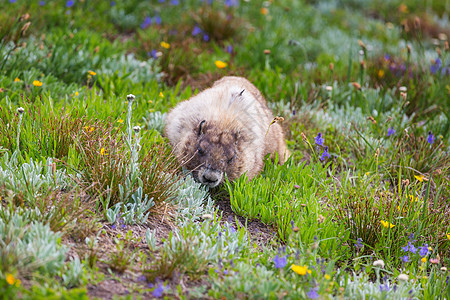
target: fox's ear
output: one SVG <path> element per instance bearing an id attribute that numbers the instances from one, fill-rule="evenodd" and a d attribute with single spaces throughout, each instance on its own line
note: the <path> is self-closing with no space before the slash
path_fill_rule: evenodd
<path id="1" fill-rule="evenodd" d="M 199 136 L 203 134 L 204 134 L 206 127 L 206 120 L 204 120 L 200 122 L 198 130 L 198 136 Z"/>

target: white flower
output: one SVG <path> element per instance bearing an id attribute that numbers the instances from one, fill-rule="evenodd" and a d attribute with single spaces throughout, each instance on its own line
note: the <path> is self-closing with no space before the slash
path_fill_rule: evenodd
<path id="1" fill-rule="evenodd" d="M 406 92 L 407 90 L 408 89 L 404 86 L 402 86 L 398 89 L 402 92 Z"/>
<path id="2" fill-rule="evenodd" d="M 447 268 L 445 267 L 441 267 L 441 271 L 446 272 L 447 270 Z"/>
<path id="3" fill-rule="evenodd" d="M 332 91 L 333 89 L 333 87 L 331 86 L 326 86 L 325 90 L 326 89 L 328 91 Z"/>
<path id="4" fill-rule="evenodd" d="M 409 280 L 409 276 L 406 274 L 400 274 L 398 277 L 399 280 L 402 281 L 407 281 Z"/>
<path id="5" fill-rule="evenodd" d="M 129 102 L 134 101 L 135 97 L 133 94 L 129 94 L 128 96 L 127 94 L 127 99 Z"/>
<path id="6" fill-rule="evenodd" d="M 384 268 L 385 264 L 383 260 L 378 260 L 374 261 L 373 265 L 376 267 L 379 267 Z"/>
<path id="7" fill-rule="evenodd" d="M 141 127 L 139 126 L 135 126 L 134 125 L 133 130 L 135 133 L 139 133 L 141 129 Z"/>
<path id="8" fill-rule="evenodd" d="M 201 217 L 204 219 L 213 219 L 213 216 L 210 214 L 205 214 Z"/>
<path id="9" fill-rule="evenodd" d="M 20 107 L 17 109 L 18 114 L 19 113 L 20 114 L 24 113 L 24 108 Z"/>

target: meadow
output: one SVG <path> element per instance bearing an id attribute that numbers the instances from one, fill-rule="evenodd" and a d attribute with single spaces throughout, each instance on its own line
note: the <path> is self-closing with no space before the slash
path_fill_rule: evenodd
<path id="1" fill-rule="evenodd" d="M 228 0 L 133 0 L 121 1 L 75 0 L 71 1 L 3 0 L 0 4 L 0 299 L 450 299 L 450 144 L 450 1 L 360 0 L 290 0 L 272 1 Z M 262 173 L 249 182 L 245 176 L 211 191 L 195 182 L 176 160 L 164 132 L 164 117 L 172 107 L 227 75 L 245 76 L 262 91 L 275 115 L 283 118 L 282 124 L 292 156 L 283 166 L 267 160 Z"/>

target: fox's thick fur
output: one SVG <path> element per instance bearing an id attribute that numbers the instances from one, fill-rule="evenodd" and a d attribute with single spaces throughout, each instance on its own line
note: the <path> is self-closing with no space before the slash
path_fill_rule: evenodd
<path id="1" fill-rule="evenodd" d="M 279 163 L 283 163 L 287 157 L 287 150 L 283 132 L 281 126 L 276 123 L 271 124 L 274 118 L 261 93 L 256 87 L 245 78 L 237 77 L 224 77 L 214 83 L 212 87 L 205 90 L 189 99 L 178 104 L 166 117 L 165 133 L 174 148 L 175 155 L 183 166 L 192 172 L 196 180 L 211 187 L 219 185 L 224 180 L 224 174 L 232 181 L 244 173 L 251 179 L 262 170 L 264 156 L 269 153 L 273 157 L 277 152 L 279 157 Z"/>

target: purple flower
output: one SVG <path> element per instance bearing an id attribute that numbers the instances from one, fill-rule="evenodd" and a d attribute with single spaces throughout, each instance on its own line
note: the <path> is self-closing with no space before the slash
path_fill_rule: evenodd
<path id="1" fill-rule="evenodd" d="M 180 5 L 179 0 L 171 0 L 170 3 L 172 5 L 179 5 L 179 3 Z"/>
<path id="2" fill-rule="evenodd" d="M 419 247 L 419 254 L 421 257 L 425 257 L 428 253 L 429 249 L 428 251 L 428 244 L 423 244 L 423 246 Z"/>
<path id="3" fill-rule="evenodd" d="M 381 292 L 385 291 L 389 291 L 389 287 L 387 283 L 383 285 L 380 285 L 379 287 Z"/>
<path id="4" fill-rule="evenodd" d="M 203 36 L 203 40 L 206 42 L 208 42 L 210 39 L 208 34 L 204 34 Z"/>
<path id="5" fill-rule="evenodd" d="M 151 25 L 152 21 L 151 17 L 147 16 L 144 20 L 142 24 L 141 22 L 140 28 L 141 26 L 141 29 L 145 29 L 149 27 Z"/>
<path id="6" fill-rule="evenodd" d="M 116 229 L 116 225 L 114 223 L 111 227 L 112 229 Z"/>
<path id="7" fill-rule="evenodd" d="M 430 72 L 433 74 L 437 73 L 441 68 L 442 66 L 442 60 L 441 62 L 440 58 L 437 58 L 434 62 L 430 67 Z"/>
<path id="8" fill-rule="evenodd" d="M 157 53 L 157 52 L 154 48 L 152 51 L 147 53 L 147 55 L 152 57 L 152 58 L 156 59 L 158 58 Z"/>
<path id="9" fill-rule="evenodd" d="M 73 6 L 74 5 L 74 1 L 70 0 L 66 2 L 66 7 L 70 7 L 69 8 Z"/>
<path id="10" fill-rule="evenodd" d="M 195 36 L 202 33 L 202 31 L 200 27 L 196 25 L 192 31 L 192 36 Z"/>
<path id="11" fill-rule="evenodd" d="M 39 5 L 42 6 L 44 6 L 46 4 L 45 1 L 39 1 Z"/>
<path id="12" fill-rule="evenodd" d="M 146 279 L 145 275 L 141 275 L 137 277 L 137 281 L 146 281 Z"/>
<path id="13" fill-rule="evenodd" d="M 158 0 L 159 3 L 164 3 L 166 1 L 164 0 Z"/>
<path id="14" fill-rule="evenodd" d="M 15 0 L 9 0 L 10 3 L 15 3 L 17 1 Z"/>
<path id="15" fill-rule="evenodd" d="M 282 268 L 284 268 L 287 264 L 286 256 L 282 257 L 278 257 L 280 256 L 278 255 L 277 254 L 273 260 L 275 264 L 275 267 L 279 269 Z"/>
<path id="16" fill-rule="evenodd" d="M 114 1 L 110 1 L 110 6 L 112 6 L 112 7 L 116 5 L 116 2 Z"/>
<path id="17" fill-rule="evenodd" d="M 330 154 L 328 152 L 328 147 L 325 147 L 321 157 L 320 158 L 321 161 L 324 161 L 325 159 L 330 157 Z"/>
<path id="18" fill-rule="evenodd" d="M 324 146 L 323 145 L 324 140 L 321 133 L 318 133 L 317 137 L 315 139 L 315 143 L 320 146 Z"/>
<path id="19" fill-rule="evenodd" d="M 225 0 L 225 6 L 231 7 L 232 6 L 238 6 L 238 0 Z"/>
<path id="20" fill-rule="evenodd" d="M 230 44 L 229 46 L 228 44 L 227 49 L 226 51 L 230 54 L 232 54 L 233 50 L 233 48 Z"/>
<path id="21" fill-rule="evenodd" d="M 319 295 L 317 291 L 317 288 L 312 288 L 306 293 L 308 294 L 306 294 L 308 298 L 312 299 L 316 299 L 320 296 Z"/>
<path id="22" fill-rule="evenodd" d="M 357 238 L 357 244 L 356 242 L 355 246 L 358 251 L 363 247 L 362 240 L 361 238 Z"/>
<path id="23" fill-rule="evenodd" d="M 154 17 L 154 21 L 156 25 L 161 25 L 162 21 L 161 17 L 158 15 Z"/>
<path id="24" fill-rule="evenodd" d="M 160 298 L 162 296 L 165 289 L 165 287 L 163 283 L 161 282 L 154 290 L 152 293 L 153 296 L 157 298 Z"/>
<path id="25" fill-rule="evenodd" d="M 228 270 L 224 270 L 223 273 L 224 275 L 228 275 Z"/>
<path id="26" fill-rule="evenodd" d="M 406 255 L 402 257 L 402 261 L 406 263 L 407 262 L 409 262 L 409 256 Z"/>
<path id="27" fill-rule="evenodd" d="M 394 135 L 395 133 L 395 129 L 394 131 L 393 127 L 390 127 L 388 130 L 387 136 Z"/>
<path id="28" fill-rule="evenodd" d="M 415 248 L 415 246 L 409 242 L 409 251 L 414 254 L 417 252 L 417 248 Z"/>
<path id="29" fill-rule="evenodd" d="M 385 61 L 389 61 L 391 58 L 392 57 L 388 54 L 385 54 L 384 57 Z"/>
<path id="30" fill-rule="evenodd" d="M 435 140 L 435 137 L 431 131 L 429 131 L 427 141 L 429 144 L 433 144 Z"/>

